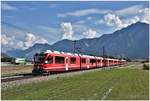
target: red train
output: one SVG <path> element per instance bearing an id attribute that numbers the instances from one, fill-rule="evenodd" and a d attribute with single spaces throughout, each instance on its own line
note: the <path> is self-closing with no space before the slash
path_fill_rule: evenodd
<path id="1" fill-rule="evenodd" d="M 47 51 L 40 53 L 36 53 L 34 57 L 34 67 L 32 72 L 35 73 L 47 73 L 59 71 L 64 71 L 77 70 L 84 69 L 99 68 L 111 66 L 124 64 L 127 61 L 123 60 L 113 59 L 109 58 L 105 58 L 105 59 L 101 57 L 92 56 L 86 55 L 76 54 L 60 52 L 56 51 L 52 52 L 51 50 L 47 50 Z"/>

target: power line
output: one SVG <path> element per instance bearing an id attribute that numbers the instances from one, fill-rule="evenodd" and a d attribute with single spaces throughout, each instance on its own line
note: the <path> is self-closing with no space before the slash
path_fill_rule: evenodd
<path id="1" fill-rule="evenodd" d="M 2 21 L 0 22 L 6 25 L 20 30 L 26 32 L 33 32 L 28 30 L 29 29 L 23 28 L 21 27 L 13 24 Z"/>

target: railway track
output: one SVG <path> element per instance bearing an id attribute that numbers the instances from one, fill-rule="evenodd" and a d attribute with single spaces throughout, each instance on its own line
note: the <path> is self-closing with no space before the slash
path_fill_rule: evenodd
<path id="1" fill-rule="evenodd" d="M 42 75 L 34 76 L 33 77 L 32 73 L 28 73 L 26 74 L 17 74 L 16 76 L 4 77 L 1 78 L 1 83 L 14 81 L 28 79 L 39 77 Z M 68 73 L 68 74 L 72 72 L 80 72 L 85 71 L 86 72 L 87 71 L 100 70 L 98 69 L 102 70 L 106 70 L 118 67 L 121 67 L 119 66 L 110 66 L 112 67 L 98 68 L 84 70 L 80 70 L 72 71 L 64 72 L 54 73 L 47 76 L 50 76 L 60 74 L 64 74 Z M 44 74 L 44 76 L 45 76 L 45 75 Z"/>
<path id="2" fill-rule="evenodd" d="M 4 82 L 8 82 L 17 80 L 28 79 L 34 77 L 31 75 L 22 75 L 18 76 L 20 75 L 16 76 L 6 77 L 1 78 L 1 82 L 3 83 Z"/>

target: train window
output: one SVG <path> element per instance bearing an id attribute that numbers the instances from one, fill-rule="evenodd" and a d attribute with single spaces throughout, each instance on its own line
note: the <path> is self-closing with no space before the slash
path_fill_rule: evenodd
<path id="1" fill-rule="evenodd" d="M 91 64 L 96 63 L 96 59 L 90 59 L 90 63 L 93 63 Z"/>
<path id="2" fill-rule="evenodd" d="M 63 64 L 64 62 L 64 57 L 56 56 L 55 59 L 55 63 L 58 64 Z"/>
<path id="3" fill-rule="evenodd" d="M 108 60 L 102 60 L 102 62 L 106 62 Z"/>
<path id="4" fill-rule="evenodd" d="M 86 63 L 86 59 L 84 58 L 82 58 L 81 61 L 82 63 Z"/>
<path id="5" fill-rule="evenodd" d="M 97 62 L 99 63 L 100 61 L 98 58 Z"/>
<path id="6" fill-rule="evenodd" d="M 72 64 L 76 64 L 76 58 L 75 57 L 71 57 L 70 60 L 71 65 Z"/>
<path id="7" fill-rule="evenodd" d="M 50 55 L 47 59 L 48 64 L 54 63 L 53 62 L 53 57 L 51 56 Z"/>
<path id="8" fill-rule="evenodd" d="M 36 54 L 34 58 L 34 62 L 35 64 L 42 63 L 43 63 L 45 58 L 46 54 L 40 53 L 42 54 Z"/>

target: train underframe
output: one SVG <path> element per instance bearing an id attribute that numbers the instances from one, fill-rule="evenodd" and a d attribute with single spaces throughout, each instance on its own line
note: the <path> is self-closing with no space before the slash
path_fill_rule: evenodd
<path id="1" fill-rule="evenodd" d="M 100 67 L 85 68 L 80 68 L 80 67 L 77 69 L 70 69 L 66 71 L 66 69 L 65 68 L 53 69 L 43 69 L 42 67 L 36 68 L 33 69 L 32 72 L 33 75 L 47 75 L 60 72 L 65 72 L 72 71 L 85 70 L 98 68 L 110 67 L 108 66 L 102 66 Z M 115 66 L 117 65 L 112 65 Z"/>

